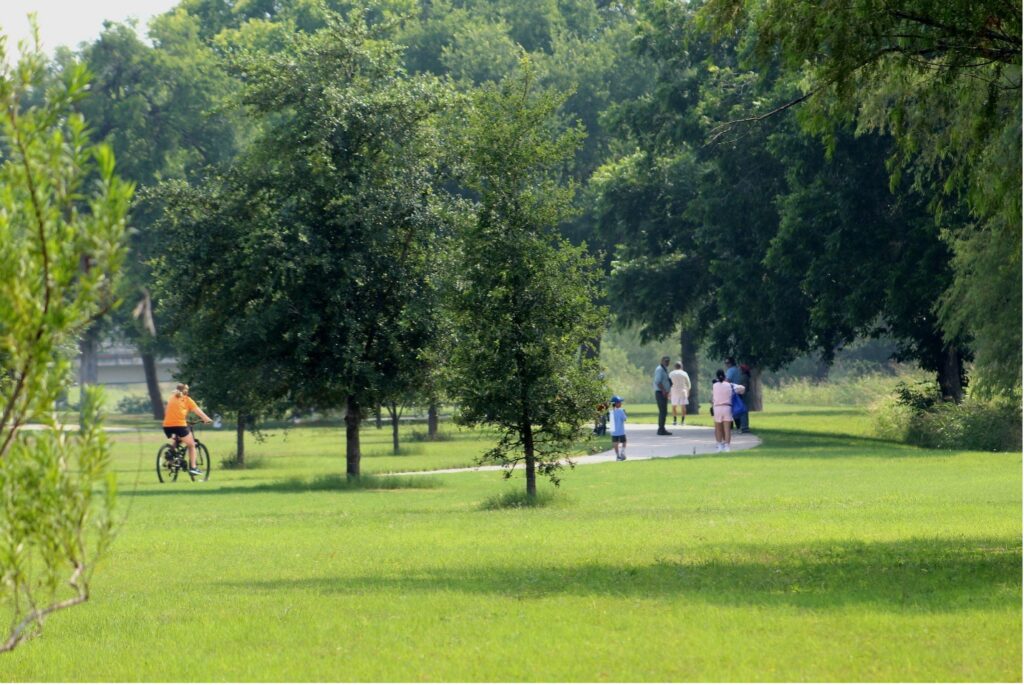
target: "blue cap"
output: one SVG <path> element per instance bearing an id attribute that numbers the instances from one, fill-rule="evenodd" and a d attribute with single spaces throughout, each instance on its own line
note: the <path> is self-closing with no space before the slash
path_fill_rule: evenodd
<path id="1" fill-rule="evenodd" d="M 623 401 L 621 397 L 615 395 L 611 397 L 610 402 L 611 403 L 613 404 L 620 403 Z"/>

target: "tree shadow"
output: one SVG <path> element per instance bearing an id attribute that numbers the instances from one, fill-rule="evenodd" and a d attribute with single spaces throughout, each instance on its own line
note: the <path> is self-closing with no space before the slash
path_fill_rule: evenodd
<path id="1" fill-rule="evenodd" d="M 212 495 L 274 493 L 287 494 L 297 494 L 315 492 L 349 492 L 353 493 L 389 490 L 432 489 L 440 487 L 439 480 L 422 476 L 387 476 L 367 475 L 355 481 L 349 481 L 344 475 L 327 475 L 310 479 L 294 478 L 262 482 L 252 485 L 242 486 L 232 485 L 222 486 L 205 483 L 189 483 L 186 475 L 178 478 L 180 482 L 183 477 L 185 485 L 197 486 L 184 492 L 179 489 L 171 489 L 175 484 L 168 483 L 161 487 L 134 490 L 126 493 L 126 497 L 143 496 L 162 496 L 188 494 Z"/>
<path id="2" fill-rule="evenodd" d="M 397 594 L 445 592 L 472 593 L 528 600 L 563 595 L 641 598 L 680 597 L 723 606 L 790 606 L 809 609 L 828 609 L 851 605 L 863 605 L 886 611 L 924 613 L 1021 608 L 1021 549 L 1019 539 L 917 539 L 896 542 L 872 543 L 837 541 L 800 545 L 731 548 L 719 556 L 688 561 L 684 549 L 676 557 L 639 565 L 591 563 L 571 566 L 507 565 L 409 570 L 397 575 L 377 575 L 222 581 L 220 585 L 243 590 L 353 594 L 382 591 Z"/>
<path id="3" fill-rule="evenodd" d="M 933 458 L 937 456 L 945 456 L 945 452 L 917 447 L 877 437 L 842 433 L 825 433 L 788 429 L 771 428 L 752 431 L 756 436 L 762 439 L 762 444 L 758 446 L 758 456 L 770 451 L 766 456 L 783 459 L 798 458 L 846 458 L 859 456 L 884 459 Z"/>

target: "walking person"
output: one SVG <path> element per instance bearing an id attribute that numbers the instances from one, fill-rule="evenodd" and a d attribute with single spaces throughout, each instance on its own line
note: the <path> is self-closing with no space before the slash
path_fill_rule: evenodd
<path id="1" fill-rule="evenodd" d="M 716 452 L 726 452 L 730 451 L 733 416 L 732 411 L 732 399 L 734 394 L 745 394 L 745 386 L 728 382 L 725 371 L 718 369 L 715 374 L 712 391 L 712 410 L 714 421 L 716 444 Z"/>
<path id="2" fill-rule="evenodd" d="M 738 384 L 740 383 L 740 370 L 736 364 L 735 358 L 730 356 L 724 360 L 725 368 L 725 378 L 729 383 Z"/>
<path id="3" fill-rule="evenodd" d="M 196 467 L 196 452 L 195 441 L 188 426 L 187 418 L 190 411 L 196 413 L 204 423 L 210 424 L 212 421 L 189 396 L 189 385 L 181 383 L 177 385 L 175 391 L 167 402 L 163 424 L 163 429 L 166 436 L 169 440 L 182 442 L 188 447 L 189 473 L 194 476 L 201 476 L 202 472 Z"/>
<path id="4" fill-rule="evenodd" d="M 626 459 L 625 449 L 627 441 L 626 436 L 625 425 L 627 416 L 625 411 L 622 407 L 623 399 L 616 395 L 612 397 L 610 401 L 612 405 L 611 416 L 611 438 L 616 457 L 616 461 L 622 461 Z"/>
<path id="5" fill-rule="evenodd" d="M 749 423 L 749 417 L 750 413 L 749 410 L 735 417 L 736 427 L 740 433 L 746 434 L 750 432 Z M 740 364 L 739 384 L 746 389 L 750 389 L 751 373 L 750 366 L 746 364 Z"/>
<path id="6" fill-rule="evenodd" d="M 668 403 L 672 382 L 669 376 L 668 368 L 670 361 L 670 356 L 663 356 L 654 373 L 653 384 L 654 392 L 659 414 L 657 435 L 672 435 L 665 428 L 668 410 Z"/>
<path id="7" fill-rule="evenodd" d="M 673 419 L 673 426 L 677 425 L 677 421 L 678 413 L 681 412 L 681 418 L 678 418 L 678 425 L 683 425 L 685 421 L 688 402 L 688 397 L 691 387 L 691 382 L 689 376 L 683 368 L 681 361 L 675 363 L 674 368 L 669 374 L 671 385 L 671 400 Z"/>

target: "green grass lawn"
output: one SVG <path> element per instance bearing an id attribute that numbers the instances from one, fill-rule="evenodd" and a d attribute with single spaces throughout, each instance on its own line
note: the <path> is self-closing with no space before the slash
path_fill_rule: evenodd
<path id="1" fill-rule="evenodd" d="M 553 505 L 541 509 L 482 510 L 484 500 L 523 484 L 490 471 L 425 477 L 431 487 L 365 491 L 316 488 L 316 477 L 344 471 L 343 430 L 329 427 L 274 431 L 266 443 L 250 445 L 259 467 L 245 471 L 218 471 L 219 457 L 234 447 L 232 432 L 204 433 L 214 452 L 212 481 L 158 485 L 152 463 L 159 435 L 120 435 L 116 455 L 126 521 L 114 548 L 99 571 L 88 604 L 51 617 L 43 635 L 0 659 L 4 681 L 934 681 L 1021 681 L 1021 454 L 938 452 L 896 445 L 867 437 L 867 417 L 858 409 L 783 407 L 751 418 L 764 446 L 745 452 L 581 467 L 566 474 Z M 364 470 L 373 473 L 467 464 L 488 445 L 489 436 L 445 428 L 455 439 L 435 444 L 407 442 L 408 454 L 388 456 L 390 433 L 366 428 Z"/>

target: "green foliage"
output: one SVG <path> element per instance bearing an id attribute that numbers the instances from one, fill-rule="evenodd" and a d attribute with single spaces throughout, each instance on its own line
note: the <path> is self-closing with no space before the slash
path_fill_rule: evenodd
<path id="1" fill-rule="evenodd" d="M 894 376 L 887 374 L 870 373 L 854 376 L 850 376 L 817 381 L 805 378 L 787 378 L 776 384 L 766 384 L 764 388 L 764 401 L 766 405 L 855 406 L 868 406 L 874 404 L 893 393 Z M 929 381 L 930 385 L 935 386 L 934 381 Z"/>
<path id="2" fill-rule="evenodd" d="M 432 436 L 425 430 L 412 430 L 409 434 L 407 440 L 414 442 L 447 442 L 454 439 L 454 435 L 444 432 L 438 432 Z"/>
<path id="3" fill-rule="evenodd" d="M 582 135 L 578 128 L 559 131 L 556 114 L 564 98 L 536 88 L 534 69 L 525 59 L 519 72 L 498 85 L 485 86 L 475 95 L 464 125 L 456 132 L 461 150 L 462 180 L 479 200 L 462 229 L 450 308 L 456 345 L 451 358 L 449 383 L 460 408 L 460 421 L 467 425 L 492 424 L 502 433 L 500 441 L 487 457 L 508 467 L 525 461 L 529 497 L 536 493 L 535 474 L 537 470 L 557 481 L 559 459 L 581 434 L 581 427 L 593 419 L 593 409 L 605 394 L 596 362 L 580 352 L 603 329 L 603 312 L 595 303 L 598 293 L 594 261 L 555 233 L 558 223 L 570 213 L 573 188 L 559 177 Z"/>
<path id="4" fill-rule="evenodd" d="M 479 505 L 481 510 L 490 511 L 508 509 L 539 508 L 550 506 L 556 502 L 554 490 L 539 490 L 536 495 L 531 497 L 521 490 L 516 490 L 490 496 Z"/>
<path id="5" fill-rule="evenodd" d="M 960 0 L 949 2 L 914 0 L 880 5 L 874 0 L 829 4 L 743 0 L 711 0 L 703 11 L 705 18 L 725 32 L 746 37 L 747 45 L 762 66 L 778 65 L 801 80 L 806 101 L 800 117 L 808 129 L 822 136 L 833 148 L 837 130 L 852 122 L 860 132 L 879 131 L 891 133 L 897 147 L 889 159 L 894 187 L 903 175 L 912 178 L 915 186 L 933 194 L 937 219 L 966 205 L 971 212 L 967 225 L 952 227 L 947 236 L 956 254 L 954 283 L 946 293 L 940 314 L 948 340 L 973 335 L 978 353 L 976 369 L 982 391 L 1011 393 L 1020 387 L 1021 346 L 1021 60 L 1020 1 Z"/>
<path id="6" fill-rule="evenodd" d="M 12 65 L 0 40 L 0 262 L 0 537 L 0 594 L 7 631 L 0 652 L 10 650 L 40 630 L 47 615 L 87 600 L 95 563 L 111 541 L 115 487 L 107 468 L 109 449 L 102 427 L 99 393 L 89 391 L 82 399 L 79 432 L 66 433 L 53 409 L 68 385 L 76 338 L 110 305 L 124 256 L 125 217 L 133 189 L 114 175 L 114 159 L 109 147 L 90 145 L 83 117 L 71 108 L 85 93 L 89 77 L 83 65 L 69 68 L 60 83 L 47 82 L 46 57 L 37 45 L 25 47 L 19 62 Z M 26 430 L 27 422 L 43 423 L 41 430 Z"/>
<path id="7" fill-rule="evenodd" d="M 969 396 L 960 404 L 943 400 L 935 383 L 920 383 L 915 385 L 900 384 L 892 395 L 878 403 L 873 410 L 876 432 L 882 437 L 923 447 L 940 449 L 1020 452 L 1022 446 L 1020 397 L 992 398 Z"/>
<path id="8" fill-rule="evenodd" d="M 119 399 L 115 406 L 116 412 L 126 414 L 145 414 L 151 411 L 150 399 L 146 396 L 132 395 L 125 395 Z"/>
<path id="9" fill-rule="evenodd" d="M 603 342 L 600 355 L 605 381 L 610 393 L 621 396 L 628 402 L 648 402 L 652 396 L 652 384 L 649 371 L 641 368 L 630 361 L 626 352 L 606 342 Z"/>
<path id="10" fill-rule="evenodd" d="M 183 368 L 215 403 L 248 413 L 280 399 L 300 408 L 334 409 L 347 404 L 352 412 L 388 399 L 408 378 L 432 337 L 433 286 L 429 282 L 438 223 L 432 186 L 436 155 L 430 120 L 445 94 L 435 78 L 407 76 L 399 64 L 400 48 L 388 40 L 386 27 L 371 27 L 360 13 L 348 21 L 327 12 L 324 27 L 314 33 L 290 35 L 280 52 L 244 51 L 233 57 L 233 70 L 245 83 L 242 100 L 260 135 L 230 170 L 197 186 L 169 185 L 163 189 L 165 235 L 190 250 L 162 254 L 157 263 L 161 300 L 182 343 Z M 349 443 L 349 474 L 359 476 L 358 441 Z"/>
<path id="11" fill-rule="evenodd" d="M 229 452 L 220 462 L 220 468 L 226 470 L 247 470 L 263 468 L 266 464 L 266 460 L 262 457 L 258 457 L 252 458 L 247 456 L 244 460 L 239 460 L 236 452 Z"/>

